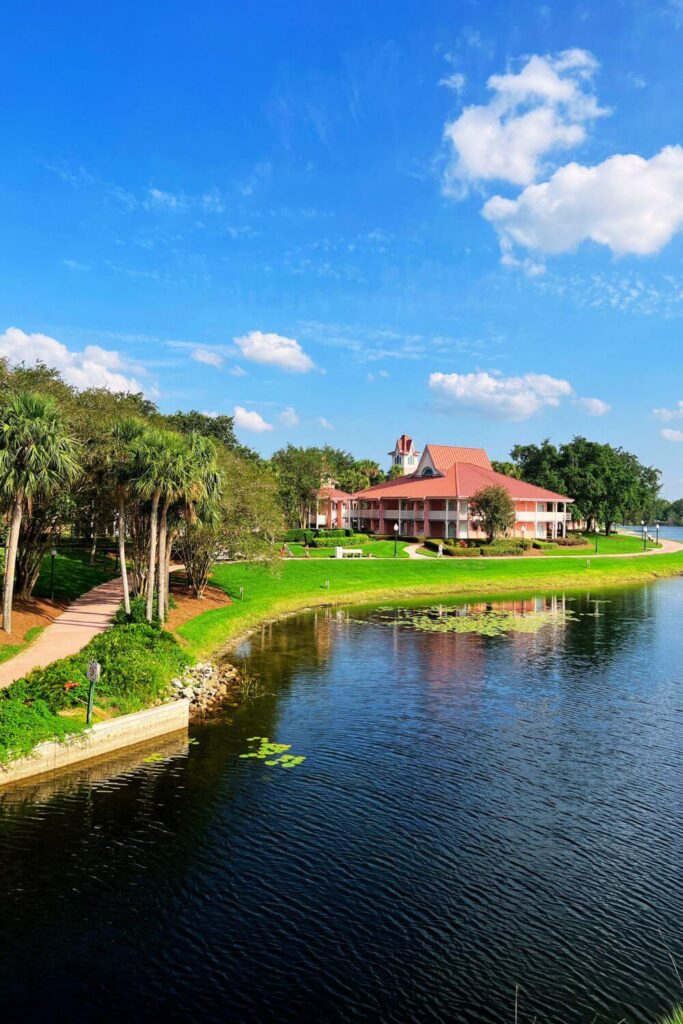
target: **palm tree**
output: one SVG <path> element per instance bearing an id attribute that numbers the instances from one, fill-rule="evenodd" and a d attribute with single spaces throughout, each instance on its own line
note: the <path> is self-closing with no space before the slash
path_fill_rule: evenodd
<path id="1" fill-rule="evenodd" d="M 150 501 L 150 529 L 148 559 L 148 570 L 146 604 L 146 619 L 151 624 L 153 617 L 158 528 L 159 505 L 168 477 L 173 474 L 175 461 L 178 457 L 178 436 L 168 431 L 153 428 L 145 431 L 135 444 L 136 463 L 135 486 L 138 494 L 144 499 Z"/>
<path id="2" fill-rule="evenodd" d="M 115 423 L 112 432 L 112 444 L 109 453 L 109 460 L 114 481 L 118 506 L 118 550 L 122 581 L 125 614 L 130 615 L 130 594 L 126 558 L 126 507 L 134 473 L 135 445 L 144 432 L 144 424 L 134 417 L 124 417 Z"/>
<path id="3" fill-rule="evenodd" d="M 177 530 L 168 530 L 168 514 L 174 504 L 180 504 L 179 514 L 189 521 L 195 520 L 197 504 L 209 497 L 216 491 L 219 479 L 216 458 L 216 449 L 212 440 L 194 432 L 178 441 L 178 451 L 169 468 L 162 491 L 159 533 L 158 571 L 159 575 L 159 619 L 163 623 L 168 614 L 170 561 L 173 539 Z"/>
<path id="4" fill-rule="evenodd" d="M 3 630 L 10 634 L 12 626 L 12 606 L 16 561 L 20 529 L 25 506 L 37 496 L 51 493 L 58 487 L 73 480 L 78 472 L 77 444 L 67 431 L 55 402 L 50 398 L 31 392 L 22 392 L 9 396 L 0 413 L 0 494 L 10 502 L 10 524 L 4 571 Z"/>

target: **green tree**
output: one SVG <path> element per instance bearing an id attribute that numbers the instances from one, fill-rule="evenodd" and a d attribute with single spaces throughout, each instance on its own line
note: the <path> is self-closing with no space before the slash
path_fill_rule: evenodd
<path id="1" fill-rule="evenodd" d="M 9 396 L 4 403 L 0 415 L 0 493 L 10 504 L 10 523 L 5 562 L 3 606 L 3 629 L 9 634 L 12 626 L 12 608 L 17 552 L 23 514 L 27 502 L 32 502 L 36 497 L 52 494 L 60 487 L 70 483 L 76 478 L 79 468 L 76 443 L 67 430 L 55 402 L 51 399 L 31 392 L 19 392 Z"/>
<path id="2" fill-rule="evenodd" d="M 125 416 L 115 422 L 111 435 L 111 445 L 108 455 L 109 471 L 112 477 L 118 506 L 118 549 L 121 571 L 125 613 L 130 615 L 130 592 L 126 556 L 127 504 L 130 497 L 133 483 L 136 452 L 136 444 L 144 432 L 144 423 L 135 417 Z"/>
<path id="3" fill-rule="evenodd" d="M 479 520 L 491 543 L 497 536 L 503 534 L 513 527 L 515 522 L 515 504 L 504 486 L 490 485 L 480 489 L 470 498 L 469 505 L 471 514 L 474 518 Z"/>
<path id="4" fill-rule="evenodd" d="M 327 470 L 321 450 L 316 448 L 302 448 L 289 444 L 284 448 L 280 449 L 273 454 L 271 461 L 276 476 L 279 500 L 288 525 L 302 527 L 306 525 L 309 510 L 314 506 L 317 492 L 320 486 L 322 477 Z"/>
<path id="5" fill-rule="evenodd" d="M 508 461 L 492 460 L 492 467 L 494 471 L 516 479 L 521 479 L 521 468 L 512 461 Z"/>

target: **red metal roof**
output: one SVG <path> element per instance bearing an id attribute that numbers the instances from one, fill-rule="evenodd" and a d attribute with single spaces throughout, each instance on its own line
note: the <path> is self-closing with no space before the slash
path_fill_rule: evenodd
<path id="1" fill-rule="evenodd" d="M 317 499 L 326 500 L 330 499 L 335 501 L 348 500 L 352 496 L 348 493 L 333 487 L 323 486 L 317 492 Z"/>
<path id="2" fill-rule="evenodd" d="M 407 499 L 442 498 L 469 498 L 483 487 L 495 485 L 504 487 L 514 500 L 539 500 L 573 502 L 571 498 L 514 478 L 496 472 L 490 468 L 463 461 L 453 461 L 442 476 L 404 476 L 360 491 L 352 496 L 357 499 L 402 498 Z M 469 451 L 479 452 L 483 449 L 469 449 Z M 427 446 L 431 448 L 446 446 Z"/>
<path id="3" fill-rule="evenodd" d="M 434 468 L 443 473 L 455 462 L 467 463 L 487 469 L 491 469 L 490 460 L 484 448 L 475 448 L 455 446 L 427 444 L 425 451 L 429 454 Z"/>

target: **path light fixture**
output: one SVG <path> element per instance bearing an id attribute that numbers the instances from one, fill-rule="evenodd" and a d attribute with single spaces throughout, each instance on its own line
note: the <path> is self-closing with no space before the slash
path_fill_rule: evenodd
<path id="1" fill-rule="evenodd" d="M 50 591 L 50 597 L 51 601 L 54 601 L 54 575 L 55 559 L 57 554 L 57 550 L 53 547 L 50 552 L 51 564 Z"/>
<path id="2" fill-rule="evenodd" d="M 595 531 L 595 552 L 597 555 L 598 551 L 599 529 L 599 528 L 598 524 L 597 526 L 596 524 Z"/>
<path id="3" fill-rule="evenodd" d="M 399 527 L 398 523 L 395 523 L 393 527 L 394 533 L 394 557 L 397 557 L 397 543 Z"/>
<path id="4" fill-rule="evenodd" d="M 526 528 L 526 525 L 522 525 L 521 527 L 522 543 L 522 550 L 525 550 Z"/>
<path id="5" fill-rule="evenodd" d="M 655 525 L 656 531 L 656 541 L 658 545 L 659 543 L 659 537 L 660 523 L 657 521 Z"/>
<path id="6" fill-rule="evenodd" d="M 644 518 L 641 522 L 642 534 L 643 546 L 643 550 L 646 550 L 647 545 L 646 536 L 646 526 Z"/>

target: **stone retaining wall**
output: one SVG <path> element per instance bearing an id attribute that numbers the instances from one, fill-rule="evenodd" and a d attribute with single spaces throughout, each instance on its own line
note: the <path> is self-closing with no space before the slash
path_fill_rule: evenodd
<path id="1" fill-rule="evenodd" d="M 138 712 L 95 724 L 92 728 L 61 743 L 49 742 L 39 744 L 30 755 L 0 767 L 0 787 L 33 776 L 54 772 L 64 767 L 103 756 L 123 748 L 141 744 L 156 737 L 187 729 L 189 720 L 189 700 L 180 699 Z"/>

